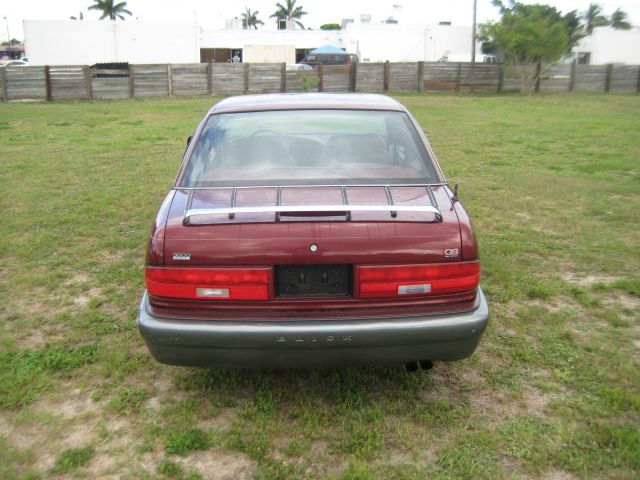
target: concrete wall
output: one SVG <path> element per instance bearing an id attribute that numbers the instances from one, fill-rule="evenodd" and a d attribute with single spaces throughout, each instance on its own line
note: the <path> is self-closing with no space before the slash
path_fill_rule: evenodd
<path id="1" fill-rule="evenodd" d="M 204 30 L 200 32 L 200 48 L 243 48 L 259 46 L 287 46 L 295 48 L 315 48 L 328 44 L 344 49 L 349 53 L 357 53 L 361 62 L 371 62 L 390 61 L 394 62 L 421 61 L 435 61 L 445 55 L 454 55 L 471 59 L 471 27 L 407 25 L 365 24 L 349 24 L 347 28 L 339 31 L 303 30 Z M 262 61 L 273 62 L 282 61 L 277 57 L 267 57 Z"/>
<path id="2" fill-rule="evenodd" d="M 295 46 L 291 45 L 246 45 L 243 50 L 243 61 L 247 63 L 282 63 L 295 64 Z"/>
<path id="3" fill-rule="evenodd" d="M 345 47 L 345 35 L 341 31 L 303 30 L 273 30 L 261 29 L 257 30 L 200 30 L 200 48 L 243 48 L 247 46 L 268 45 L 287 45 L 296 48 L 315 48 L 330 44 L 340 47 Z"/>
<path id="4" fill-rule="evenodd" d="M 24 20 L 24 31 L 26 42 L 26 53 L 32 65 L 83 65 L 101 62 L 156 63 L 186 63 L 199 61 L 199 43 L 198 30 L 195 24 L 186 22 L 135 22 L 89 21 L 46 21 Z"/>
<path id="5" fill-rule="evenodd" d="M 640 27 L 635 27 L 630 30 L 616 30 L 609 27 L 599 27 L 594 29 L 592 35 L 584 37 L 574 49 L 574 53 L 588 52 L 591 53 L 590 63 L 593 65 L 602 65 L 610 63 L 618 63 L 634 65 L 640 63 Z"/>
<path id="6" fill-rule="evenodd" d="M 408 25 L 362 24 L 352 24 L 346 29 L 347 41 L 351 47 L 355 43 L 360 60 L 364 62 L 372 62 L 389 61 L 396 62 L 419 61 L 436 61 L 443 56 L 452 55 L 465 58 L 469 62 L 471 55 L 471 27 Z M 480 51 L 478 46 L 476 52 Z"/>

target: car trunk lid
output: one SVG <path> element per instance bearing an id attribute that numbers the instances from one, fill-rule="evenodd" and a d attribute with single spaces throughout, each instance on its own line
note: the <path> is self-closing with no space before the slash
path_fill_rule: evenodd
<path id="1" fill-rule="evenodd" d="M 457 216 L 444 186 L 292 186 L 280 187 L 217 188 L 176 191 L 169 215 L 165 237 L 165 264 L 177 266 L 266 265 L 399 263 L 429 263 L 460 260 L 460 231 Z"/>

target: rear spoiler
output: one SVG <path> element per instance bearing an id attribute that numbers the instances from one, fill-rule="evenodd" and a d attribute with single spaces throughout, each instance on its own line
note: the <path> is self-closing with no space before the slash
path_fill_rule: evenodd
<path id="1" fill-rule="evenodd" d="M 312 217 L 325 216 L 345 216 L 347 221 L 351 221 L 351 212 L 389 212 L 391 218 L 397 218 L 397 212 L 434 213 L 434 223 L 442 223 L 442 216 L 430 186 L 424 185 L 432 205 L 395 205 L 389 186 L 384 186 L 387 199 L 387 205 L 364 205 L 360 204 L 354 205 L 348 203 L 346 191 L 346 187 L 361 187 L 367 185 L 341 185 L 343 204 L 305 205 L 280 205 L 281 190 L 286 187 L 277 186 L 276 205 L 266 206 L 255 206 L 239 207 L 235 205 L 238 188 L 250 188 L 248 187 L 236 187 L 232 188 L 231 206 L 227 207 L 205 208 L 191 208 L 194 189 L 190 192 L 183 220 L 183 225 L 203 225 L 209 223 L 200 221 L 192 222 L 194 218 L 211 215 L 228 215 L 229 220 L 233 220 L 236 214 L 249 213 L 274 213 L 276 222 L 280 221 L 282 216 Z"/>

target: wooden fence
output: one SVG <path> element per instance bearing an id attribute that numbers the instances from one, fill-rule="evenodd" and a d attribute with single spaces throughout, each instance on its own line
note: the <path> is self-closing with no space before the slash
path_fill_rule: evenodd
<path id="1" fill-rule="evenodd" d="M 341 92 L 351 91 L 360 92 L 407 91 L 428 92 L 438 91 L 461 92 L 510 92 L 519 90 L 518 77 L 511 69 L 492 64 L 416 62 L 415 63 L 359 63 L 353 66 L 321 66 L 312 71 L 287 71 L 285 65 L 280 63 L 248 64 L 215 63 L 132 65 L 116 71 L 94 69 L 87 66 L 40 66 L 8 67 L 0 69 L 0 95 L 3 101 L 26 100 L 102 99 L 209 94 L 261 93 L 310 91 Z M 596 65 L 578 65 L 574 64 L 557 64 L 544 72 L 536 86 L 536 91 L 551 92 L 584 91 L 625 92 L 640 92 L 640 66 Z"/>

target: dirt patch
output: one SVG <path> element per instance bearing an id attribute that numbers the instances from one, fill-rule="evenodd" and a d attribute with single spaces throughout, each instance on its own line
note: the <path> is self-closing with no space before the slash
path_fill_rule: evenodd
<path id="1" fill-rule="evenodd" d="M 558 470 L 548 470 L 541 478 L 544 480 L 574 480 L 579 478 L 578 476 L 572 473 L 564 471 Z"/>
<path id="2" fill-rule="evenodd" d="M 636 296 L 629 294 L 625 292 L 617 291 L 611 291 L 613 292 L 608 292 L 604 300 L 605 306 L 621 307 L 628 310 L 635 311 L 640 307 L 640 299 Z"/>
<path id="3" fill-rule="evenodd" d="M 545 415 L 545 409 L 549 403 L 557 397 L 557 394 L 544 393 L 533 387 L 527 387 L 522 394 L 521 398 L 509 396 L 503 393 L 494 393 L 486 390 L 471 398 L 470 403 L 473 414 L 483 417 L 488 424 L 496 425 L 510 418 L 526 416 L 534 416 L 541 417 Z"/>
<path id="4" fill-rule="evenodd" d="M 567 281 L 582 287 L 590 287 L 595 284 L 601 283 L 605 284 L 614 282 L 620 278 L 607 275 L 598 275 L 594 274 L 583 276 L 577 274 L 573 272 L 568 271 L 563 273 L 563 278 Z"/>
<path id="5" fill-rule="evenodd" d="M 195 453 L 186 458 L 183 463 L 186 471 L 192 469 L 196 469 L 206 480 L 248 480 L 252 478 L 256 468 L 256 462 L 241 454 L 236 454 L 212 450 Z"/>
<path id="6" fill-rule="evenodd" d="M 543 392 L 536 388 L 530 386 L 526 386 L 523 396 L 523 402 L 521 402 L 521 407 L 526 415 L 539 416 L 544 416 L 544 411 L 548 404 L 558 396 L 555 393 Z"/>
<path id="7" fill-rule="evenodd" d="M 88 467 L 89 477 L 102 480 L 108 480 L 121 478 L 123 477 L 112 472 L 117 469 L 113 456 L 106 452 L 101 451 L 97 451 Z"/>
<path id="8" fill-rule="evenodd" d="M 584 312 L 584 307 L 579 303 L 573 299 L 565 296 L 557 297 L 557 296 L 547 300 L 532 299 L 528 300 L 528 304 L 542 308 L 553 314 L 557 314 L 571 312 L 575 312 L 576 314 Z M 514 302 L 521 307 L 522 302 Z"/>
<path id="9" fill-rule="evenodd" d="M 62 414 L 66 418 L 74 418 L 79 416 L 90 415 L 98 416 L 103 407 L 91 399 L 91 392 L 83 391 L 75 388 L 67 399 L 55 404 L 54 413 Z M 47 409 L 51 407 L 47 403 L 45 403 Z"/>
<path id="10" fill-rule="evenodd" d="M 12 316 L 29 318 L 46 316 L 51 317 L 68 309 L 64 302 L 68 300 L 65 296 L 56 295 L 54 292 L 38 287 L 31 287 L 30 295 L 10 295 L 6 298 L 6 302 L 4 310 L 7 317 Z"/>
<path id="11" fill-rule="evenodd" d="M 228 408 L 221 410 L 218 415 L 209 419 L 202 421 L 198 423 L 198 427 L 206 430 L 210 429 L 222 432 L 228 432 L 236 416 L 234 409 Z"/>
<path id="12" fill-rule="evenodd" d="M 89 290 L 78 295 L 74 297 L 73 302 L 76 306 L 83 307 L 87 307 L 90 301 L 95 298 L 99 298 L 101 294 L 101 289 L 93 287 Z"/>
<path id="13" fill-rule="evenodd" d="M 65 337 L 61 334 L 54 334 L 45 332 L 42 330 L 34 330 L 25 335 L 16 337 L 16 344 L 22 348 L 35 350 L 43 348 L 46 344 L 64 340 Z"/>
<path id="14" fill-rule="evenodd" d="M 328 450 L 328 444 L 325 440 L 322 440 L 313 442 L 311 447 L 311 451 L 321 455 L 322 454 L 326 453 Z"/>

